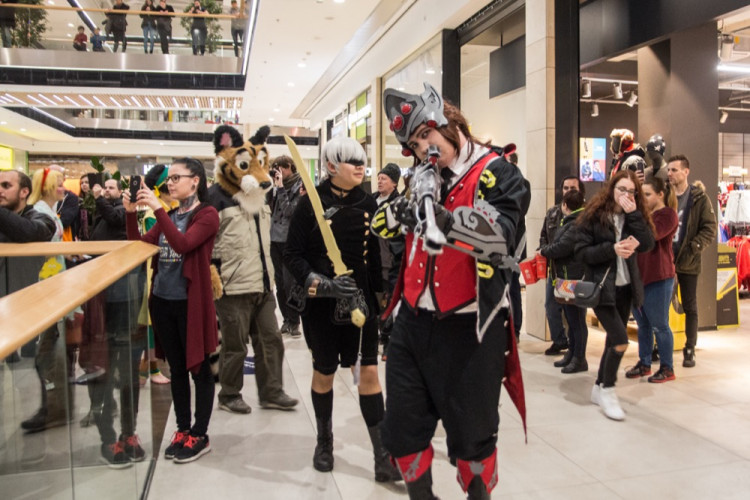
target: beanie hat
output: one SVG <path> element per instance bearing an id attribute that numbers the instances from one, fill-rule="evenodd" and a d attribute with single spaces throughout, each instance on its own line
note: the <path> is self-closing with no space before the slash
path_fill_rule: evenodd
<path id="1" fill-rule="evenodd" d="M 396 184 L 398 184 L 401 174 L 400 167 L 394 163 L 387 163 L 383 168 L 378 174 L 384 174 L 391 178 L 392 181 Z"/>

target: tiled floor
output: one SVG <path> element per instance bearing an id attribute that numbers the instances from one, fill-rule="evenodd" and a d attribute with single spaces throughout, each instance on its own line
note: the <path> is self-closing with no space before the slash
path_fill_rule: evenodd
<path id="1" fill-rule="evenodd" d="M 518 415 L 504 393 L 502 400 L 499 442 L 499 483 L 492 497 L 514 499 L 594 499 L 617 498 L 662 499 L 747 498 L 750 487 L 750 377 L 747 360 L 750 349 L 750 300 L 741 301 L 743 328 L 700 333 L 696 368 L 681 368 L 681 353 L 675 356 L 677 381 L 659 385 L 620 377 L 617 390 L 628 417 L 624 423 L 608 420 L 588 400 L 603 342 L 603 333 L 592 328 L 588 348 L 589 373 L 562 375 L 543 352 L 548 345 L 523 334 L 520 346 L 528 410 L 528 444 Z M 300 499 L 376 499 L 407 498 L 403 484 L 381 485 L 373 481 L 371 449 L 350 373 L 341 371 L 336 377 L 334 407 L 335 467 L 332 473 L 318 473 L 312 468 L 311 459 L 315 442 L 314 419 L 309 393 L 311 373 L 310 357 L 302 339 L 284 339 L 287 351 L 284 372 L 287 393 L 302 400 L 296 412 L 283 412 L 259 409 L 253 376 L 246 376 L 245 399 L 254 407 L 251 415 L 237 415 L 215 410 L 210 429 L 213 452 L 191 464 L 177 465 L 158 458 L 149 497 L 153 499 L 175 498 L 178 489 L 181 500 L 215 498 Z M 434 441 L 436 456 L 433 466 L 436 493 L 444 499 L 463 498 L 452 466 L 446 461 L 444 433 L 440 432 Z M 633 342 L 623 361 L 622 368 L 635 364 L 637 345 Z M 165 434 L 168 440 L 175 423 L 171 415 Z"/>

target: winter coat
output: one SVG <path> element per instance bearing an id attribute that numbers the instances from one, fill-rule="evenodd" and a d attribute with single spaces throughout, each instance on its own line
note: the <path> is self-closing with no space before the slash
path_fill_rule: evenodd
<path id="1" fill-rule="evenodd" d="M 701 269 L 701 252 L 715 240 L 717 228 L 716 218 L 712 203 L 706 194 L 702 183 L 696 182 L 690 189 L 690 196 L 685 211 L 689 214 L 687 220 L 681 245 L 675 257 L 676 272 L 695 275 L 699 274 Z M 680 227 L 679 231 L 684 230 Z"/>
<path id="2" fill-rule="evenodd" d="M 556 278 L 567 279 L 579 279 L 583 277 L 585 269 L 582 263 L 578 262 L 575 258 L 575 247 L 577 239 L 577 225 L 574 223 L 583 209 L 580 209 L 564 217 L 561 223 L 560 229 L 555 232 L 555 237 L 553 242 L 540 248 L 540 253 L 545 257 L 552 260 L 550 265 L 552 276 Z"/>
<path id="3" fill-rule="evenodd" d="M 90 238 L 93 241 L 122 240 L 127 240 L 126 225 L 126 212 L 121 199 L 109 200 L 103 196 L 96 199 L 96 213 L 94 225 Z"/>
<path id="4" fill-rule="evenodd" d="M 577 241 L 575 247 L 576 259 L 583 263 L 585 267 L 585 280 L 600 283 L 608 269 L 609 270 L 601 292 L 600 305 L 615 305 L 615 286 L 617 271 L 617 256 L 614 249 L 616 241 L 614 224 L 610 223 L 603 226 L 597 217 L 584 223 L 578 222 Z M 631 235 L 639 241 L 639 245 L 634 253 L 625 261 L 630 274 L 630 284 L 633 299 L 632 307 L 639 307 L 643 304 L 644 291 L 637 263 L 636 254 L 650 251 L 654 244 L 654 237 L 651 229 L 640 211 L 635 209 L 632 213 L 626 214 L 621 239 L 625 239 Z"/>
<path id="5" fill-rule="evenodd" d="M 57 229 L 55 222 L 47 216 L 37 211 L 31 206 L 27 205 L 20 214 L 11 211 L 4 207 L 0 207 L 0 243 L 22 243 L 51 241 Z M 46 258 L 41 257 L 0 257 L 0 297 L 7 295 L 37 282 L 39 278 L 39 271 Z"/>
<path id="6" fill-rule="evenodd" d="M 273 195 L 270 201 L 272 206 L 272 221 L 270 238 L 272 242 L 281 243 L 286 242 L 290 221 L 297 205 L 301 197 L 300 191 L 303 183 L 297 174 L 297 179 L 288 186 L 274 189 Z"/>

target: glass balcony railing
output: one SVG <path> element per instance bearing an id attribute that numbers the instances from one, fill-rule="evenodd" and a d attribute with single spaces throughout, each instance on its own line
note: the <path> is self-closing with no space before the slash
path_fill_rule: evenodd
<path id="1" fill-rule="evenodd" d="M 68 0 L 74 7 L 41 4 L 41 0 L 18 0 L 19 3 L 0 3 L 0 31 L 4 48 L 35 49 L 18 51 L 0 51 L 0 65 L 31 68 L 90 69 L 189 72 L 242 73 L 244 55 L 249 42 L 243 35 L 253 31 L 249 5 L 256 5 L 258 0 L 246 0 L 248 7 L 239 10 L 245 14 L 233 15 L 222 11 L 223 4 L 216 0 L 204 0 L 207 11 L 199 15 L 188 12 L 194 3 L 184 0 L 168 3 L 175 11 L 167 13 L 142 10 L 144 3 L 131 1 L 129 10 L 114 10 L 109 7 L 109 1 L 85 0 Z M 126 45 L 124 68 L 122 58 L 104 57 L 115 52 L 122 52 Z M 205 29 L 193 29 L 195 21 L 205 25 Z M 194 55 L 210 56 L 201 61 L 193 59 Z M 193 62 L 181 61 L 181 56 L 191 56 L 184 58 Z M 55 57 L 50 57 L 49 51 L 56 51 Z"/>
<path id="2" fill-rule="evenodd" d="M 111 242 L 12 244 L 0 244 L 0 275 L 6 288 L 20 270 L 46 261 L 48 255 L 102 255 L 0 298 L 0 416 L 0 490 L 3 498 L 102 498 L 141 499 L 147 486 L 160 439 L 152 425 L 152 393 L 140 390 L 138 364 L 147 345 L 146 328 L 141 314 L 146 282 L 145 261 L 157 251 L 156 247 L 139 242 Z M 120 447 L 112 443 L 126 443 L 124 455 L 116 456 Z"/>

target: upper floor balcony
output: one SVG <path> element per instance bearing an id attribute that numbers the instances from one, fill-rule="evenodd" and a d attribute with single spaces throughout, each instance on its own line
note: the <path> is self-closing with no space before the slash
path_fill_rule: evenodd
<path id="1" fill-rule="evenodd" d="M 62 0 L 2 0 L 0 7 L 0 31 L 4 48 L 0 52 L 0 83 L 20 85 L 78 86 L 100 87 L 241 90 L 245 85 L 245 78 L 256 15 L 258 0 L 242 0 L 235 5 L 236 12 L 229 13 L 232 6 L 228 0 L 225 5 L 218 0 L 200 0 L 205 12 L 193 13 L 194 3 L 187 0 L 133 2 L 128 5 L 124 0 L 67 0 L 68 5 L 54 5 Z M 173 11 L 160 11 L 151 9 L 167 8 Z"/>

